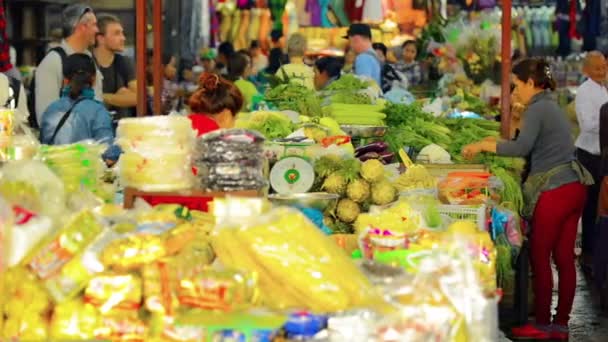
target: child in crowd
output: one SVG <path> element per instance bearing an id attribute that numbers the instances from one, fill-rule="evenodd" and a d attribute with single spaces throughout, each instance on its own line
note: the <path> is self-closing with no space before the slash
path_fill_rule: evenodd
<path id="1" fill-rule="evenodd" d="M 396 69 L 407 77 L 409 86 L 414 86 L 418 85 L 422 82 L 423 78 L 422 71 L 420 64 L 416 60 L 418 52 L 415 40 L 409 40 L 403 43 L 402 48 L 403 60 L 396 65 Z"/>

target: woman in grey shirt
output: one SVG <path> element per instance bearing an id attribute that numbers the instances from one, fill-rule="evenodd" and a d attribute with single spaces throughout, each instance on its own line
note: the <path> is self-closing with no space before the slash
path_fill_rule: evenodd
<path id="1" fill-rule="evenodd" d="M 532 228 L 530 236 L 530 260 L 534 274 L 533 285 L 535 296 L 535 307 L 536 323 L 512 329 L 513 337 L 531 339 L 568 339 L 568 323 L 574 297 L 576 284 L 575 256 L 574 250 L 578 224 L 584 205 L 589 174 L 576 162 L 574 144 L 571 138 L 570 124 L 565 113 L 558 105 L 552 92 L 556 87 L 548 63 L 541 59 L 526 59 L 514 66 L 512 80 L 514 85 L 513 96 L 516 101 L 526 105 L 522 127 L 518 139 L 511 141 L 499 141 L 487 139 L 464 147 L 462 152 L 465 157 L 470 158 L 481 152 L 495 153 L 502 156 L 527 157 L 530 162 L 530 174 L 524 185 L 524 196 L 527 204 L 522 216 L 530 219 Z M 556 261 L 559 277 L 559 302 L 556 316 L 551 319 L 552 281 L 551 256 Z"/>

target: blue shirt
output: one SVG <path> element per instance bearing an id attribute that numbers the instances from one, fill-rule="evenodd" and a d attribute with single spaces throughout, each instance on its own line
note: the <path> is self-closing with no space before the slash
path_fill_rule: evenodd
<path id="1" fill-rule="evenodd" d="M 370 49 L 362 53 L 358 54 L 355 60 L 354 67 L 355 74 L 359 76 L 365 76 L 370 78 L 376 81 L 379 86 L 383 85 L 382 84 L 381 79 L 381 64 L 375 53 L 374 49 Z"/>
<path id="2" fill-rule="evenodd" d="M 89 140 L 110 145 L 108 149 L 102 157 L 105 159 L 117 160 L 120 153 L 119 147 L 113 145 L 114 136 L 111 116 L 103 104 L 93 99 L 93 92 L 87 90 L 83 91 L 84 99 L 75 105 L 69 117 L 58 132 L 53 142 L 51 140 L 52 136 L 59 122 L 65 113 L 71 108 L 75 101 L 68 96 L 66 91 L 62 97 L 51 104 L 44 112 L 42 116 L 40 135 L 40 139 L 43 144 L 52 145 L 70 144 L 85 140 Z"/>

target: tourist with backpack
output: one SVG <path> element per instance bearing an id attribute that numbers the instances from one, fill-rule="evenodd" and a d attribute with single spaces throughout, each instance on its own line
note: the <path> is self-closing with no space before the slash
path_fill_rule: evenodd
<path id="1" fill-rule="evenodd" d="M 85 5 L 79 4 L 67 6 L 62 13 L 64 29 L 64 34 L 69 35 L 61 42 L 61 46 L 50 50 L 36 69 L 34 78 L 31 85 L 31 95 L 29 103 L 30 111 L 36 115 L 30 115 L 30 125 L 37 126 L 41 119 L 42 115 L 50 104 L 60 98 L 63 81 L 62 69 L 67 56 L 77 53 L 83 53 L 90 56 L 88 48 L 94 45 L 96 35 L 98 32 L 96 16 L 91 8 Z M 102 99 L 102 74 L 97 70 L 96 82 L 93 88 L 95 92 L 95 97 L 100 100 Z"/>
<path id="2" fill-rule="evenodd" d="M 126 38 L 125 37 L 123 27 L 120 21 L 116 16 L 109 14 L 99 14 L 98 19 L 99 34 L 97 34 L 95 48 L 93 52 L 96 63 L 103 76 L 103 98 L 108 110 L 115 113 L 114 119 L 117 120 L 127 117 L 131 117 L 135 116 L 135 108 L 137 104 L 136 81 L 135 71 L 131 59 L 119 53 L 124 52 Z"/>
<path id="3" fill-rule="evenodd" d="M 350 47 L 357 55 L 354 64 L 354 73 L 359 76 L 365 76 L 375 81 L 380 87 L 382 84 L 382 79 L 381 75 L 382 71 L 382 64 L 372 46 L 372 40 L 371 29 L 369 25 L 360 23 L 350 24 L 347 34 L 344 38 L 349 40 Z"/>
<path id="4" fill-rule="evenodd" d="M 117 160 L 120 152 L 120 148 L 113 146 L 114 134 L 110 114 L 103 104 L 95 99 L 95 95 L 92 87 L 95 83 L 97 70 L 94 61 L 88 54 L 76 53 L 67 57 L 63 66 L 64 84 L 61 98 L 51 103 L 41 116 L 40 142 L 44 144 L 51 145 L 69 144 L 86 140 L 91 140 L 112 146 L 102 156 L 109 165 Z"/>

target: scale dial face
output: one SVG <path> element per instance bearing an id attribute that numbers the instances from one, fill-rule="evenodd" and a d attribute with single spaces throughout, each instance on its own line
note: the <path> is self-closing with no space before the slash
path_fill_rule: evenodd
<path id="1" fill-rule="evenodd" d="M 277 162 L 270 171 L 270 183 L 273 190 L 280 194 L 286 194 L 303 193 L 307 192 L 312 188 L 314 181 L 314 170 L 312 165 L 302 158 L 296 157 L 287 157 Z"/>

